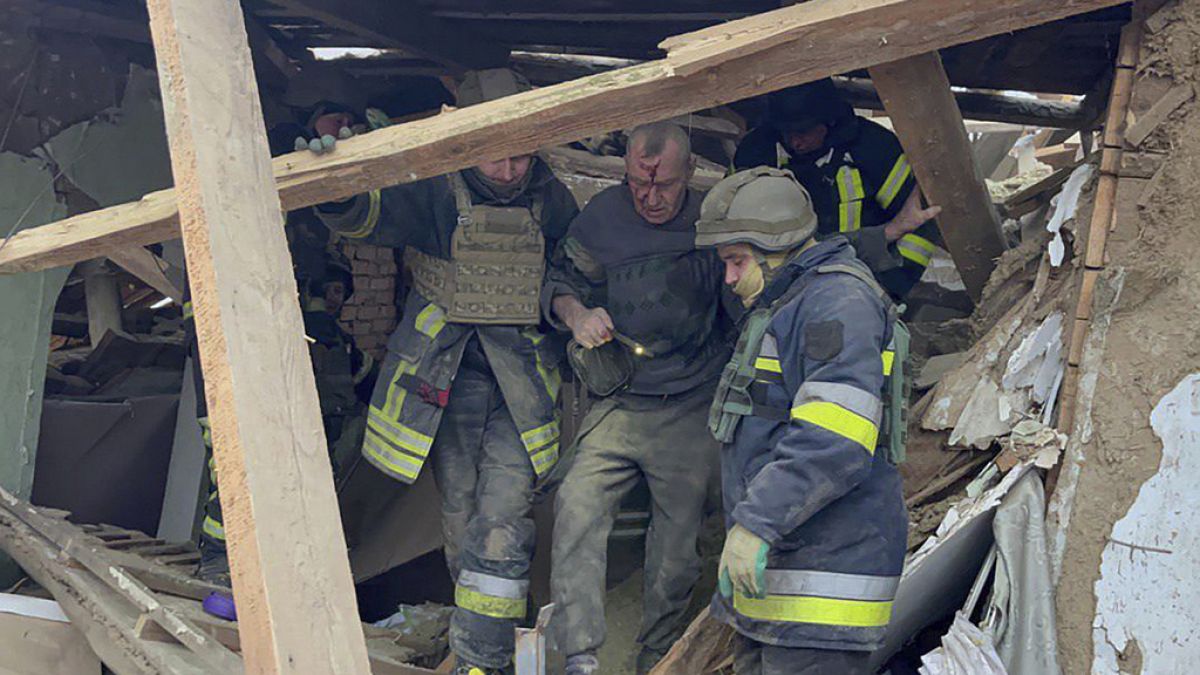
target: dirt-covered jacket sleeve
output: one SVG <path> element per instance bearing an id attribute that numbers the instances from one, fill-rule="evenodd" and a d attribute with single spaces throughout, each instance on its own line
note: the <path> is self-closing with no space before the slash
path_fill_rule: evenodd
<path id="1" fill-rule="evenodd" d="M 582 242 L 575 234 L 580 217 L 575 222 L 564 238 L 558 243 L 549 263 L 541 296 L 541 304 L 543 316 L 551 326 L 561 331 L 569 330 L 552 309 L 554 297 L 564 295 L 572 296 L 588 307 L 603 306 L 606 293 L 606 274 L 601 264 L 597 262 Z"/>
<path id="2" fill-rule="evenodd" d="M 801 297 L 779 312 L 771 322 L 762 354 L 777 348 L 785 386 L 793 396 L 787 428 L 778 438 L 769 461 L 749 483 L 745 497 L 731 512 L 734 520 L 773 545 L 868 477 L 874 458 L 882 415 L 882 352 L 886 331 L 886 310 L 874 291 L 861 281 L 847 274 L 824 274 L 813 280 Z"/>
<path id="3" fill-rule="evenodd" d="M 432 179 L 368 192 L 343 202 L 331 202 L 318 205 L 315 210 L 323 223 L 333 231 L 344 237 L 379 246 L 400 247 L 407 245 L 416 232 L 422 228 L 429 229 L 428 219 L 434 203 Z M 415 217 L 425 216 L 425 221 L 409 222 Z"/>

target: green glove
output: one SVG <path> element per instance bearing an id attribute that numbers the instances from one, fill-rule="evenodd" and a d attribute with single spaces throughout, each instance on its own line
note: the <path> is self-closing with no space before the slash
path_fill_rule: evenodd
<path id="1" fill-rule="evenodd" d="M 769 546 L 765 541 L 739 524 L 735 524 L 727 535 L 720 562 L 718 583 L 720 593 L 726 597 L 731 597 L 734 590 L 747 597 L 762 598 L 766 596 L 765 581 L 765 571 Z"/>

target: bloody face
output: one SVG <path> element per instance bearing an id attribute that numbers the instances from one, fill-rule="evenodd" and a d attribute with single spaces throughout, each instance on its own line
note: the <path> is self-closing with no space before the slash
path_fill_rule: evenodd
<path id="1" fill-rule="evenodd" d="M 630 147 L 626 157 L 626 173 L 636 212 L 649 223 L 657 225 L 664 224 L 676 216 L 682 207 L 691 171 L 690 157 L 684 157 L 682 150 L 676 143 L 668 142 L 658 156 L 647 156 L 640 144 Z"/>

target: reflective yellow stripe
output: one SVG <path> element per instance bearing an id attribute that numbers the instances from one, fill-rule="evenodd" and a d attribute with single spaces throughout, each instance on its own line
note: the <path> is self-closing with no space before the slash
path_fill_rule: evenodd
<path id="1" fill-rule="evenodd" d="M 905 154 L 901 153 L 892 168 L 887 178 L 875 196 L 876 201 L 882 208 L 887 209 L 892 203 L 911 174 L 911 168 Z"/>
<path id="2" fill-rule="evenodd" d="M 541 476 L 558 461 L 560 444 L 556 442 L 548 447 L 535 453 L 531 454 L 531 461 L 536 475 Z"/>
<path id="3" fill-rule="evenodd" d="M 922 237 L 911 233 L 903 236 L 897 243 L 897 249 L 902 256 L 922 266 L 928 266 L 931 257 L 936 249 L 935 245 Z"/>
<path id="4" fill-rule="evenodd" d="M 394 419 L 398 417 L 408 390 L 399 384 L 401 376 L 415 373 L 418 364 L 402 359 L 393 376 L 386 395 L 385 405 L 381 413 L 385 419 Z"/>
<path id="5" fill-rule="evenodd" d="M 815 401 L 800 405 L 791 409 L 791 420 L 806 422 L 840 435 L 864 447 L 872 455 L 877 444 L 879 431 L 874 423 L 834 403 L 823 401 Z"/>
<path id="6" fill-rule="evenodd" d="M 838 170 L 836 179 L 839 195 L 839 232 L 852 232 L 861 228 L 862 200 L 865 196 L 861 175 L 858 169 L 850 166 L 843 166 Z"/>
<path id="7" fill-rule="evenodd" d="M 223 525 L 210 516 L 206 516 L 203 522 L 202 530 L 205 535 L 213 539 L 224 541 L 225 535 Z"/>
<path id="8" fill-rule="evenodd" d="M 889 601 L 880 602 L 804 596 L 769 595 L 763 599 L 750 598 L 735 593 L 733 605 L 737 613 L 748 618 L 765 621 L 814 624 L 853 627 L 885 627 L 889 623 L 893 603 Z"/>
<path id="9" fill-rule="evenodd" d="M 375 431 L 368 428 L 364 439 L 363 454 L 371 463 L 392 476 L 410 481 L 415 481 L 423 464 L 421 461 L 406 456 L 391 449 Z"/>
<path id="10" fill-rule="evenodd" d="M 183 302 L 183 310 L 182 319 L 187 320 L 193 318 L 194 314 L 193 306 L 191 301 Z"/>
<path id="11" fill-rule="evenodd" d="M 782 372 L 780 361 L 778 359 L 766 357 L 758 357 L 755 362 L 755 369 L 778 373 Z"/>
<path id="12" fill-rule="evenodd" d="M 559 425 L 556 419 L 532 430 L 525 431 L 521 434 L 521 438 L 524 445 L 531 451 L 538 449 L 558 439 L 560 435 Z"/>
<path id="13" fill-rule="evenodd" d="M 549 396 L 551 404 L 555 403 L 561 384 L 561 374 L 557 368 L 547 368 L 542 358 L 541 352 L 537 347 L 543 341 L 545 336 L 534 330 L 523 331 L 524 336 L 532 342 L 534 348 L 535 366 Z"/>
<path id="14" fill-rule="evenodd" d="M 376 408 L 371 408 L 368 415 L 368 428 L 378 434 L 394 446 L 408 451 L 421 458 L 427 457 L 433 442 L 433 438 L 397 422 L 382 417 Z"/>
<path id="15" fill-rule="evenodd" d="M 417 315 L 414 321 L 414 325 L 418 331 L 432 338 L 436 338 L 446 324 L 444 311 L 437 304 L 430 303 Z"/>
<path id="16" fill-rule="evenodd" d="M 520 619 L 525 616 L 526 606 L 526 599 L 505 598 L 489 596 L 456 584 L 455 595 L 455 602 L 458 607 L 481 615 L 503 619 Z"/>
<path id="17" fill-rule="evenodd" d="M 349 238 L 364 238 L 370 235 L 378 224 L 381 211 L 381 194 L 379 190 L 371 190 L 368 194 L 368 205 L 367 214 L 362 224 L 358 227 L 352 230 L 345 231 L 338 233 L 342 236 Z"/>
<path id="18" fill-rule="evenodd" d="M 884 377 L 890 376 L 892 372 L 895 355 L 894 351 L 890 350 L 886 350 L 882 352 L 882 364 Z"/>

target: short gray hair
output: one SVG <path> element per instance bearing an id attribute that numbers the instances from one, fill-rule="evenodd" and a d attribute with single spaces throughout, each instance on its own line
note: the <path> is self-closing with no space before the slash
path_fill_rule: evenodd
<path id="1" fill-rule="evenodd" d="M 691 153 L 690 138 L 686 131 L 673 122 L 661 121 L 638 126 L 629 132 L 627 145 L 630 149 L 640 142 L 643 151 L 647 157 L 658 157 L 665 151 L 667 141 L 671 141 L 678 145 L 681 151 L 682 161 L 690 161 Z"/>

